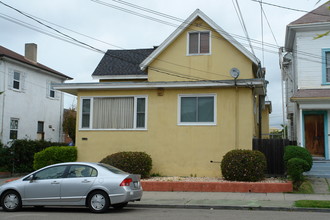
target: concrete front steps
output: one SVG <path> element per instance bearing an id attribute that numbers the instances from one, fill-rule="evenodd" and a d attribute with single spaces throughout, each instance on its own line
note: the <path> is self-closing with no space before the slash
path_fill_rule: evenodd
<path id="1" fill-rule="evenodd" d="M 305 176 L 315 177 L 330 178 L 330 160 L 313 160 L 313 165 L 311 170 L 307 172 L 304 173 Z"/>

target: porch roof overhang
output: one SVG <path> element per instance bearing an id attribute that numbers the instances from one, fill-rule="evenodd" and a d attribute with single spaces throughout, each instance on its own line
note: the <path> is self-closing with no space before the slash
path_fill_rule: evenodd
<path id="1" fill-rule="evenodd" d="M 196 81 L 162 82 L 106 82 L 84 83 L 54 83 L 53 86 L 54 89 L 64 92 L 77 96 L 79 92 L 83 91 L 122 90 L 134 90 L 157 89 L 163 88 L 166 89 L 178 89 L 201 88 L 215 88 L 238 87 L 244 87 L 253 88 L 255 94 L 266 95 L 266 89 L 268 81 L 261 79 L 240 79 L 236 80 L 228 80 L 206 81 Z"/>
<path id="2" fill-rule="evenodd" d="M 322 103 L 326 104 L 330 104 L 330 89 L 300 89 L 291 97 L 291 101 L 300 104 L 318 104 Z"/>

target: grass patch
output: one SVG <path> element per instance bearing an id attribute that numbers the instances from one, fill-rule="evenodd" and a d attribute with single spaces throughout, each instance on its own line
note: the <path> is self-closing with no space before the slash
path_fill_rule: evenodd
<path id="1" fill-rule="evenodd" d="M 301 194 L 313 194 L 314 192 L 311 182 L 307 180 L 305 180 L 301 185 L 298 190 L 299 191 L 295 191 L 292 193 Z"/>
<path id="2" fill-rule="evenodd" d="M 330 201 L 314 200 L 297 200 L 299 201 L 295 201 L 295 205 L 296 207 L 309 208 L 330 208 Z"/>

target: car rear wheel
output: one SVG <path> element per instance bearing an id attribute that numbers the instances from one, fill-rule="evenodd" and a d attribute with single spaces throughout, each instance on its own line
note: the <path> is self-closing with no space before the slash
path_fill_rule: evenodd
<path id="1" fill-rule="evenodd" d="M 22 206 L 21 198 L 19 194 L 15 191 L 8 191 L 2 196 L 2 200 L 1 202 L 3 210 L 10 212 L 12 212 L 20 210 Z"/>
<path id="2" fill-rule="evenodd" d="M 109 208 L 110 204 L 108 195 L 103 191 L 96 191 L 94 192 L 93 192 L 89 195 L 87 203 L 89 208 L 91 212 L 96 213 L 100 213 L 104 212 Z"/>
<path id="3" fill-rule="evenodd" d="M 113 208 L 117 210 L 120 210 L 127 206 L 128 203 L 127 202 L 125 203 L 121 203 L 112 205 Z"/>

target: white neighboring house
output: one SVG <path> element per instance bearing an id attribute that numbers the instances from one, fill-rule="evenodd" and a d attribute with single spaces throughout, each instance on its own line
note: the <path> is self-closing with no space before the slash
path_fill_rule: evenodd
<path id="1" fill-rule="evenodd" d="M 288 135 L 290 140 L 296 140 L 298 145 L 305 147 L 312 154 L 314 158 L 330 160 L 330 136 L 329 132 L 330 124 L 330 34 L 317 39 L 314 37 L 327 33 L 330 29 L 330 10 L 328 9 L 330 3 L 326 3 L 289 24 L 286 29 L 285 49 L 288 53 L 284 56 L 281 64 L 283 81 L 285 112 L 288 122 Z"/>
<path id="2" fill-rule="evenodd" d="M 58 142 L 62 141 L 63 99 L 63 94 L 57 91 L 52 88 L 52 83 L 62 83 L 66 80 L 71 78 L 63 74 L 37 62 L 37 44 L 25 44 L 25 56 L 21 55 L 1 46 L 0 47 L 0 136 L 0 140 L 3 144 L 7 144 L 14 139 L 21 139 L 26 138 L 35 140 L 42 139 L 49 141 Z"/>

